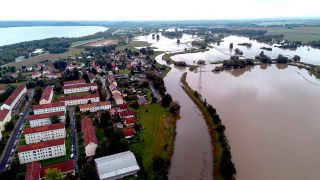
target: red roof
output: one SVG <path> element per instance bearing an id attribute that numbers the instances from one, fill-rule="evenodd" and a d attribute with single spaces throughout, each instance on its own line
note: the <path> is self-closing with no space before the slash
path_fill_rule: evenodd
<path id="1" fill-rule="evenodd" d="M 89 104 L 85 104 L 79 105 L 80 110 L 83 109 L 91 108 L 95 107 L 111 105 L 112 104 L 108 101 L 105 101 L 101 102 L 94 102 Z"/>
<path id="2" fill-rule="evenodd" d="M 41 166 L 39 162 L 35 161 L 36 162 L 32 162 L 28 164 L 27 163 L 27 168 L 25 176 L 25 180 L 39 180 L 39 178 Z"/>
<path id="3" fill-rule="evenodd" d="M 53 91 L 53 88 L 51 86 L 47 86 L 44 90 L 40 99 L 41 101 L 43 99 L 49 101 L 50 95 Z"/>
<path id="4" fill-rule="evenodd" d="M 53 124 L 45 126 L 42 126 L 30 128 L 25 128 L 24 130 L 24 134 L 38 133 L 39 132 L 47 131 L 59 129 L 63 129 L 65 128 L 64 123 L 56 123 L 58 124 Z"/>
<path id="5" fill-rule="evenodd" d="M 33 106 L 33 110 L 40 109 L 52 108 L 53 107 L 65 106 L 65 103 L 63 102 L 54 102 L 54 103 L 39 105 L 35 105 Z"/>
<path id="6" fill-rule="evenodd" d="M 61 111 L 57 112 L 49 113 L 34 115 L 29 115 L 28 118 L 29 121 L 34 120 L 40 119 L 49 118 L 53 116 L 64 116 L 65 114 L 65 112 L 64 111 Z"/>
<path id="7" fill-rule="evenodd" d="M 79 84 L 84 84 L 87 82 L 83 79 L 81 79 L 79 80 L 65 81 L 64 84 L 64 86 L 72 85 Z"/>
<path id="8" fill-rule="evenodd" d="M 119 112 L 120 117 L 133 116 L 136 114 L 134 111 L 122 111 L 124 112 Z"/>
<path id="9" fill-rule="evenodd" d="M 85 145 L 86 147 L 89 143 L 93 142 L 92 143 L 98 144 L 98 143 L 95 132 L 92 122 L 93 121 L 89 118 L 85 118 L 81 120 L 81 127 L 83 135 L 83 137 Z"/>
<path id="10" fill-rule="evenodd" d="M 45 141 L 37 143 L 25 145 L 22 145 L 18 146 L 18 152 L 23 152 L 28 151 L 50 147 L 54 146 L 63 145 L 65 142 L 64 138 L 60 138 L 62 139 L 57 139 L 53 140 Z"/>
<path id="11" fill-rule="evenodd" d="M 44 177 L 45 175 L 45 171 L 48 169 L 57 169 L 61 171 L 62 172 L 69 172 L 74 170 L 74 164 L 72 160 L 67 160 L 69 161 L 60 162 L 62 163 L 52 164 L 41 168 L 40 175 L 40 177 Z"/>
<path id="12" fill-rule="evenodd" d="M 60 101 L 68 101 L 72 100 L 83 99 L 94 98 L 99 97 L 99 93 L 98 92 L 94 94 L 90 94 L 82 96 L 65 96 L 60 98 Z"/>
<path id="13" fill-rule="evenodd" d="M 18 86 L 12 94 L 8 97 L 4 103 L 5 104 L 9 105 L 10 106 L 11 106 L 13 102 L 17 97 L 26 87 L 24 84 L 22 84 Z"/>
<path id="14" fill-rule="evenodd" d="M 64 86 L 64 90 L 69 89 L 81 88 L 85 87 L 89 87 L 96 86 L 97 88 L 97 84 L 95 83 L 87 83 L 85 84 L 78 84 L 74 85 Z"/>
<path id="15" fill-rule="evenodd" d="M 10 114 L 10 110 L 4 108 L 4 109 L 0 111 L 0 121 L 3 121 L 8 114 L 9 112 Z"/>
<path id="16" fill-rule="evenodd" d="M 119 104 L 119 109 L 123 110 L 127 110 L 128 109 L 128 105 L 126 104 L 121 104 L 120 106 Z"/>
<path id="17" fill-rule="evenodd" d="M 123 134 L 125 137 L 129 136 L 133 136 L 135 133 L 134 129 L 130 128 L 126 128 L 128 129 L 123 129 Z"/>
<path id="18" fill-rule="evenodd" d="M 125 119 L 125 122 L 123 123 L 128 124 L 132 124 L 136 123 L 136 118 L 129 118 Z"/>

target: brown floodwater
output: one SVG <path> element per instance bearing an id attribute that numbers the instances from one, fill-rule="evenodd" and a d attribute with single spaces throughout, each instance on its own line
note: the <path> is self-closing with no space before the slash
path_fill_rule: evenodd
<path id="1" fill-rule="evenodd" d="M 181 119 L 177 120 L 176 137 L 174 148 L 174 152 L 171 161 L 171 166 L 169 170 L 169 180 L 209 180 L 213 179 L 212 175 L 213 173 L 213 166 L 212 147 L 208 128 L 202 115 L 202 114 L 197 107 L 187 95 L 182 88 L 180 84 L 180 79 L 185 69 L 177 69 L 174 66 L 164 79 L 167 90 L 174 100 L 179 102 L 181 106 L 180 113 Z"/>
<path id="2" fill-rule="evenodd" d="M 268 66 L 262 66 L 249 67 L 245 69 L 226 72 L 214 73 L 211 72 L 213 66 L 206 66 L 201 76 L 202 86 L 201 93 L 205 99 L 217 109 L 223 123 L 226 127 L 226 131 L 231 147 L 232 157 L 238 172 L 236 178 L 240 180 L 275 180 L 294 179 L 298 180 L 305 179 L 319 179 L 320 155 L 320 81 L 309 74 L 306 70 L 291 66 L 272 65 Z M 200 73 L 189 72 L 187 78 L 189 84 L 194 90 L 199 87 L 199 77 Z"/>

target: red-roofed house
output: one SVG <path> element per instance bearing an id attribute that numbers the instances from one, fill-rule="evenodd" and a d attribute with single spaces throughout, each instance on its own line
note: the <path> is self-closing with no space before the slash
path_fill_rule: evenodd
<path id="1" fill-rule="evenodd" d="M 31 115 L 28 116 L 28 120 L 30 125 L 30 127 L 34 127 L 50 125 L 51 123 L 51 122 L 50 118 L 54 116 L 59 116 L 57 117 L 61 120 L 59 121 L 65 123 L 65 112 L 63 111 L 59 111 L 61 112 L 56 112 L 43 114 Z"/>
<path id="2" fill-rule="evenodd" d="M 40 174 L 41 179 L 43 179 L 45 175 L 46 170 L 51 169 L 56 169 L 60 170 L 63 174 L 64 177 L 66 177 L 68 173 L 72 173 L 70 174 L 75 175 L 75 171 L 74 168 L 75 170 L 74 164 L 72 160 L 68 160 L 60 163 L 54 164 L 53 164 L 43 167 L 41 167 Z"/>
<path id="3" fill-rule="evenodd" d="M 108 76 L 107 79 L 109 83 L 109 85 L 112 85 L 117 86 L 117 82 L 115 80 L 113 76 Z"/>
<path id="4" fill-rule="evenodd" d="M 123 129 L 123 134 L 126 139 L 129 139 L 133 137 L 135 133 L 135 130 L 131 128 L 125 128 L 127 129 Z"/>
<path id="5" fill-rule="evenodd" d="M 4 109 L 5 108 L 9 110 L 12 110 L 18 103 L 26 93 L 27 91 L 26 86 L 23 84 L 22 84 L 18 86 L 10 96 L 9 96 L 1 107 L 1 109 Z"/>
<path id="6" fill-rule="evenodd" d="M 31 144 L 18 146 L 18 155 L 20 163 L 21 164 L 29 163 L 30 162 L 43 160 L 66 155 L 65 141 L 62 137 L 61 139 L 52 140 Z"/>
<path id="7" fill-rule="evenodd" d="M 124 104 L 124 101 L 122 96 L 120 92 L 116 91 L 115 91 L 111 94 L 113 94 L 113 97 L 117 105 Z"/>
<path id="8" fill-rule="evenodd" d="M 86 157 L 94 156 L 95 154 L 96 149 L 98 145 L 98 143 L 95 132 L 92 122 L 93 121 L 89 118 L 85 118 L 81 120 L 81 126 L 84 142 Z"/>
<path id="9" fill-rule="evenodd" d="M 118 108 L 117 107 L 117 112 L 129 111 L 128 110 L 128 105 L 126 104 L 120 104 Z"/>
<path id="10" fill-rule="evenodd" d="M 111 103 L 108 101 L 102 101 L 104 102 L 99 102 L 87 104 L 80 105 L 79 107 L 81 112 L 88 112 L 86 111 L 95 112 L 102 110 L 107 110 L 111 109 Z"/>
<path id="11" fill-rule="evenodd" d="M 63 173 L 63 177 L 66 177 L 68 173 L 75 175 L 75 170 L 74 164 L 72 160 L 68 160 L 66 161 L 54 164 L 52 164 L 47 166 L 41 167 L 41 165 L 39 162 L 35 161 L 28 164 L 27 165 L 26 175 L 25 180 L 35 180 L 44 179 L 46 171 L 49 169 L 57 169 Z"/>
<path id="12" fill-rule="evenodd" d="M 89 83 L 85 84 L 78 84 L 74 85 L 64 86 L 64 94 L 78 93 L 81 92 L 87 92 L 91 90 L 92 91 L 97 90 L 98 88 L 97 84 L 93 83 Z"/>
<path id="13" fill-rule="evenodd" d="M 33 108 L 33 110 L 35 115 L 40 114 L 50 113 L 63 111 L 64 113 L 66 110 L 65 103 L 63 102 L 54 102 L 54 103 L 38 105 L 34 105 Z"/>
<path id="14" fill-rule="evenodd" d="M 0 131 L 3 131 L 4 129 L 5 124 L 10 121 L 12 117 L 11 116 L 11 111 L 7 109 L 3 109 L 1 110 L 0 111 Z"/>
<path id="15" fill-rule="evenodd" d="M 69 86 L 81 84 L 86 84 L 86 81 L 83 79 L 79 79 L 81 80 L 66 81 L 64 82 L 64 86 Z"/>
<path id="16" fill-rule="evenodd" d="M 40 178 L 41 164 L 39 162 L 35 161 L 36 162 L 32 162 L 28 164 L 27 163 L 27 168 L 25 176 L 25 180 L 39 180 Z"/>
<path id="17" fill-rule="evenodd" d="M 51 103 L 53 96 L 53 88 L 51 86 L 47 86 L 44 90 L 40 99 L 39 103 L 40 105 L 44 104 L 48 104 Z"/>
<path id="18" fill-rule="evenodd" d="M 66 136 L 66 132 L 64 123 L 56 123 L 58 124 L 53 124 L 45 126 L 42 126 L 30 128 L 26 128 L 24 129 L 24 133 L 26 144 L 37 143 L 42 141 L 46 141 L 56 139 L 65 138 Z"/>
<path id="19" fill-rule="evenodd" d="M 82 104 L 86 104 L 90 101 L 92 102 L 90 103 L 100 102 L 100 99 L 98 91 L 97 93 L 93 94 L 86 95 L 82 96 L 68 96 L 62 97 L 61 96 L 60 101 L 65 103 L 66 106 L 78 105 Z"/>
<path id="20" fill-rule="evenodd" d="M 136 118 L 128 118 L 124 120 L 124 124 L 127 128 L 131 127 L 135 127 L 134 126 L 136 122 Z"/>
<path id="21" fill-rule="evenodd" d="M 119 112 L 119 115 L 121 119 L 131 118 L 135 117 L 136 113 L 133 111 L 122 111 L 124 112 Z"/>

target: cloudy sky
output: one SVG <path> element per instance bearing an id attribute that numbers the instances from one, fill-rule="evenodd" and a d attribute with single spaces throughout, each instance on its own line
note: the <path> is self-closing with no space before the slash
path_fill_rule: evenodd
<path id="1" fill-rule="evenodd" d="M 274 17 L 278 18 L 293 17 L 320 17 L 319 0 L 157 0 L 159 1 L 151 0 L 0 0 L 0 20 L 183 20 L 206 19 L 237 19 L 270 18 Z"/>

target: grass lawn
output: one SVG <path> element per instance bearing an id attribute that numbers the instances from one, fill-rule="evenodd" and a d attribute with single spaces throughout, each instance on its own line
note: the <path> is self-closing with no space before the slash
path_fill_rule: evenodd
<path id="1" fill-rule="evenodd" d="M 139 50 L 135 47 L 143 47 L 150 46 L 151 44 L 147 42 L 143 41 L 132 41 L 128 43 L 128 44 L 116 47 L 116 50 L 119 51 L 125 50 L 126 48 L 132 50 L 137 51 L 135 50 Z"/>
<path id="2" fill-rule="evenodd" d="M 90 94 L 89 90 L 88 92 L 82 92 L 67 94 L 62 94 L 60 95 L 67 96 L 80 96 L 89 95 Z"/>
<path id="3" fill-rule="evenodd" d="M 93 39 L 80 41 L 73 42 L 71 45 L 71 47 L 75 47 L 80 46 L 84 44 L 85 44 L 96 41 L 101 39 L 103 38 L 95 38 L 97 39 Z"/>
<path id="4" fill-rule="evenodd" d="M 2 131 L 2 136 L 0 150 L 0 155 L 1 155 L 9 139 L 9 137 L 11 133 L 11 130 L 10 132 L 8 131 Z"/>
<path id="5" fill-rule="evenodd" d="M 70 47 L 68 51 L 63 53 L 57 54 L 45 54 L 33 57 L 26 59 L 23 61 L 9 63 L 4 65 L 5 66 L 14 66 L 19 69 L 20 68 L 23 66 L 32 66 L 37 64 L 42 61 L 46 60 L 53 61 L 61 59 L 65 59 L 69 57 L 69 56 L 73 56 L 77 54 L 79 54 L 84 51 L 84 49 L 78 48 L 74 48 Z"/>
<path id="6" fill-rule="evenodd" d="M 284 35 L 284 39 L 292 41 L 300 41 L 304 43 L 308 43 L 307 42 L 320 40 L 320 27 L 295 27 L 291 29 L 287 28 L 268 28 L 267 34 L 282 34 Z"/>
<path id="7" fill-rule="evenodd" d="M 131 70 L 127 68 L 123 69 L 119 69 L 118 72 L 120 74 L 129 74 L 127 75 L 131 74 Z"/>
<path id="8" fill-rule="evenodd" d="M 135 142 L 129 145 L 129 146 L 132 151 L 142 157 L 143 165 L 148 177 L 151 179 L 154 179 L 154 175 L 152 169 L 152 164 L 154 156 L 160 156 L 169 161 L 173 151 L 174 140 L 175 136 L 175 119 L 171 115 L 168 110 L 168 108 L 164 108 L 159 104 L 147 104 L 149 105 L 140 106 L 137 111 L 137 115 L 139 122 L 143 125 L 145 129 L 138 132 L 134 141 Z"/>
<path id="9" fill-rule="evenodd" d="M 40 161 L 42 166 L 44 166 L 57 163 L 65 161 L 70 159 L 71 151 L 71 133 L 70 135 L 71 130 L 70 127 L 67 127 L 66 130 L 67 137 L 65 138 L 66 154 L 65 156 L 62 156 L 54 158 L 44 160 Z"/>
<path id="10" fill-rule="evenodd" d="M 146 95 L 147 95 L 147 98 L 150 102 L 152 100 L 151 93 L 152 95 L 152 91 L 148 88 L 144 88 L 143 90 Z"/>

